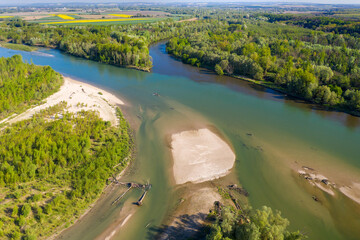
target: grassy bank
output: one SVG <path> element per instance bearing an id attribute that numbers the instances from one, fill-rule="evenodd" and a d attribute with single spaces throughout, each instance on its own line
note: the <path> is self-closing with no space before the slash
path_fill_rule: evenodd
<path id="1" fill-rule="evenodd" d="M 25 51 L 29 52 L 36 51 L 37 49 L 36 47 L 20 44 L 16 44 L 4 42 L 0 42 L 0 46 L 6 48 L 16 50 Z"/>

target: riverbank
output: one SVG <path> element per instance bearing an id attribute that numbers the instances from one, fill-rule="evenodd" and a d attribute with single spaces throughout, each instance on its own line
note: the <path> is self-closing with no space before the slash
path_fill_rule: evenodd
<path id="1" fill-rule="evenodd" d="M 344 107 L 338 106 L 333 106 L 316 103 L 316 102 L 308 100 L 299 96 L 288 91 L 284 88 L 270 81 L 261 80 L 263 81 L 248 78 L 243 76 L 232 75 L 228 75 L 228 76 L 245 81 L 249 82 L 274 90 L 283 94 L 286 95 L 290 96 L 294 98 L 302 100 L 309 104 L 313 104 L 317 106 L 320 106 L 323 110 L 332 111 L 336 111 L 343 112 L 349 114 L 353 116 L 360 117 L 360 112 L 352 111 L 351 111 Z"/>
<path id="2" fill-rule="evenodd" d="M 74 80 L 68 77 L 64 77 L 64 82 L 59 91 L 44 100 L 45 103 L 34 107 L 18 115 L 14 115 L 7 119 L 5 119 L 0 123 L 14 123 L 32 117 L 36 113 L 47 108 L 63 102 L 67 103 L 66 111 L 74 113 L 82 111 L 88 111 L 90 110 L 97 111 L 102 119 L 106 121 L 110 121 L 114 126 L 118 126 L 118 119 L 116 115 L 116 106 L 120 105 L 124 105 L 124 102 L 112 94 L 99 88 L 93 86 L 85 83 Z"/>
<path id="3" fill-rule="evenodd" d="M 17 44 L 5 42 L 0 42 L 0 47 L 3 47 L 8 49 L 24 51 L 31 52 L 35 51 L 38 49 L 35 47 L 22 44 Z"/>
<path id="4" fill-rule="evenodd" d="M 285 88 L 274 83 L 274 82 L 263 80 L 257 80 L 253 79 L 243 76 L 223 73 L 224 77 L 225 76 L 231 77 L 235 79 L 239 79 L 245 81 L 274 90 L 283 94 L 286 95 L 290 96 L 294 98 L 302 100 L 308 104 L 312 104 L 317 106 L 317 110 L 322 109 L 322 110 L 331 111 L 343 112 L 349 114 L 353 116 L 360 117 L 360 112 L 347 109 L 346 107 L 341 104 L 332 106 L 331 105 L 318 103 L 314 101 L 305 98 L 289 91 Z M 191 64 L 183 62 L 182 58 L 175 55 L 166 51 L 167 55 L 168 54 L 175 59 L 184 63 L 184 64 L 191 65 Z M 200 65 L 200 68 L 203 68 L 208 70 L 212 72 L 217 75 L 213 68 L 204 65 Z M 197 67 L 195 66 L 192 65 L 193 67 Z"/>
<path id="5" fill-rule="evenodd" d="M 0 42 L 0 47 L 3 47 L 9 49 L 23 51 L 29 52 L 33 52 L 38 50 L 38 48 L 45 48 L 56 49 L 67 54 L 71 55 L 73 55 L 59 48 L 58 46 L 54 45 L 46 45 L 38 44 L 34 45 L 16 44 L 5 42 Z M 145 72 L 150 72 L 151 70 L 151 66 L 149 67 L 145 67 L 130 65 L 120 65 L 108 63 L 105 64 L 107 64 L 115 66 L 124 68 L 133 69 Z M 103 61 L 97 61 L 93 59 L 87 59 L 89 60 L 99 62 L 101 63 Z M 82 58 L 85 59 L 87 58 Z"/>

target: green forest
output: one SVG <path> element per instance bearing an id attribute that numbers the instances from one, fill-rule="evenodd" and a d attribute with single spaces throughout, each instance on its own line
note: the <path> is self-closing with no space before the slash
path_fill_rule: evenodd
<path id="1" fill-rule="evenodd" d="M 131 141 L 129 127 L 118 108 L 117 112 L 120 123 L 118 127 L 114 127 L 108 122 L 101 120 L 96 112 L 88 111 L 82 111 L 76 115 L 66 112 L 66 103 L 62 102 L 35 115 L 30 119 L 19 122 L 4 129 L 0 132 L 0 232 L 0 239 L 34 239 L 47 237 L 56 231 L 69 226 L 78 218 L 101 193 L 106 184 L 108 179 L 112 174 L 119 173 L 127 164 L 131 150 Z"/>
<path id="2" fill-rule="evenodd" d="M 225 16 L 223 20 L 204 20 L 190 23 L 186 26 L 189 30 L 172 38 L 167 42 L 167 51 L 184 62 L 196 66 L 210 68 L 220 75 L 224 74 L 237 77 L 245 77 L 257 80 L 256 82 L 271 87 L 312 102 L 324 105 L 328 107 L 340 109 L 359 115 L 360 111 L 360 50 L 346 47 L 346 40 L 342 39 L 342 45 L 338 40 L 338 35 L 309 30 L 295 26 L 282 25 L 261 20 L 247 19 L 236 19 L 231 16 L 228 20 Z M 323 38 L 328 40 L 322 44 Z"/>
<path id="3" fill-rule="evenodd" d="M 286 229 L 290 223 L 287 219 L 282 217 L 279 211 L 274 211 L 270 208 L 265 206 L 260 209 L 246 211 L 236 210 L 234 208 L 227 206 L 223 206 L 220 202 L 215 202 L 215 207 L 211 212 L 208 217 L 210 224 L 206 240 L 228 240 L 232 239 L 241 240 L 247 239 L 256 240 L 277 239 L 290 240 L 299 240 L 304 239 L 307 237 L 298 231 L 296 232 L 291 232 Z"/>
<path id="4" fill-rule="evenodd" d="M 38 103 L 59 89 L 63 81 L 61 75 L 48 66 L 37 66 L 33 64 L 24 63 L 20 55 L 16 55 L 9 58 L 0 57 L 0 119 L 8 116 L 13 113 L 21 111 L 30 106 Z"/>

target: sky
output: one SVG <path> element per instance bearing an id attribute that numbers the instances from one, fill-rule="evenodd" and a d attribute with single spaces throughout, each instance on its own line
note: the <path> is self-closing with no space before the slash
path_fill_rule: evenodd
<path id="1" fill-rule="evenodd" d="M 21 5 L 35 3 L 54 3 L 61 2 L 59 3 L 77 2 L 105 3 L 114 2 L 118 3 L 129 2 L 162 2 L 160 3 L 169 2 L 256 2 L 271 2 L 294 3 L 301 2 L 306 3 L 313 3 L 336 4 L 360 4 L 360 0 L 317 0 L 271 0 L 138 0 L 134 1 L 128 0 L 0 0 L 0 5 Z"/>

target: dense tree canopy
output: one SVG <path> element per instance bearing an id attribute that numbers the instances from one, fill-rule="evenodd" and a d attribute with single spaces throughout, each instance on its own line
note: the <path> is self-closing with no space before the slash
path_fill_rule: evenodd
<path id="1" fill-rule="evenodd" d="M 170 39 L 167 45 L 167 51 L 187 63 L 212 69 L 220 75 L 224 74 L 247 77 L 258 80 L 272 83 L 274 87 L 278 87 L 291 94 L 319 104 L 346 109 L 356 114 L 360 114 L 358 90 L 360 85 L 360 51 L 345 47 L 331 46 L 319 44 L 314 44 L 310 41 L 317 36 L 307 30 L 295 33 L 299 27 L 283 26 L 272 24 L 259 20 L 236 20 L 230 19 L 220 20 L 206 20 L 190 23 L 183 27 L 187 30 Z M 285 30 L 292 29 L 291 35 L 282 32 Z"/>
<path id="2" fill-rule="evenodd" d="M 47 66 L 43 67 L 32 64 L 24 63 L 20 55 L 16 55 L 9 58 L 0 57 L 0 119 L 1 119 L 17 111 L 27 107 L 44 99 L 59 89 L 59 88 L 62 83 L 62 76 L 56 72 L 51 68 Z"/>
<path id="3" fill-rule="evenodd" d="M 76 115 L 65 112 L 66 103 L 61 103 L 36 115 L 31 119 L 19 122 L 8 127 L 0 132 L 0 201 L 4 201 L 0 206 L 0 224 L 4 224 L 6 228 L 0 227 L 0 238 L 19 239 L 22 235 L 25 240 L 48 236 L 54 229 L 66 223 L 68 225 L 86 209 L 101 193 L 109 177 L 114 173 L 121 171 L 126 165 L 129 158 L 131 144 L 128 125 L 118 109 L 118 115 L 120 123 L 119 127 L 112 127 L 110 123 L 100 119 L 96 112 L 81 112 Z"/>
<path id="4" fill-rule="evenodd" d="M 210 215 L 215 218 L 214 222 L 211 226 L 210 231 L 206 238 L 208 240 L 232 240 L 230 239 L 243 240 L 300 240 L 306 237 L 298 232 L 289 232 L 287 229 L 290 223 L 286 218 L 281 217 L 280 212 L 276 211 L 275 212 L 270 208 L 265 206 L 260 209 L 258 209 L 249 213 L 244 213 L 240 211 L 236 211 L 229 207 L 224 207 L 218 208 Z"/>

